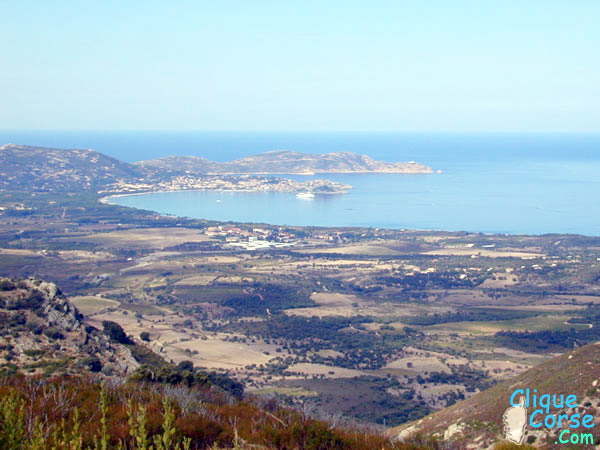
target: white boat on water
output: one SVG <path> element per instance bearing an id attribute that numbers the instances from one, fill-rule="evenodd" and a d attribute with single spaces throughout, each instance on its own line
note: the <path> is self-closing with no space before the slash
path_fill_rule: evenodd
<path id="1" fill-rule="evenodd" d="M 309 199 L 307 198 L 314 198 L 315 196 L 313 193 L 309 192 L 300 192 L 295 195 L 299 198 Z"/>

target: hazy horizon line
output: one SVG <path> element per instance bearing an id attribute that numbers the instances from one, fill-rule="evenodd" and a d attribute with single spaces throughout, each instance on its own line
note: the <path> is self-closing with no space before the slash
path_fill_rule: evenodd
<path id="1" fill-rule="evenodd" d="M 24 128 L 6 129 L 0 128 L 0 133 L 21 132 L 112 132 L 116 133 L 123 132 L 132 132 L 183 133 L 261 133 L 302 134 L 309 133 L 313 134 L 326 133 L 332 133 L 383 134 L 465 134 L 469 135 L 486 134 L 542 134 L 546 135 L 585 134 L 591 135 L 600 134 L 600 130 L 491 130 L 380 130 L 296 130 L 281 130 L 259 129 L 250 130 L 242 129 L 162 129 L 111 129 L 105 128 L 91 129 L 80 129 L 58 128 L 54 129 L 34 128 Z"/>

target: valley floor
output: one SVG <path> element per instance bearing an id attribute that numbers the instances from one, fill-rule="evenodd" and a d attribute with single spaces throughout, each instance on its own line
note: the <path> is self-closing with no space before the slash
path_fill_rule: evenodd
<path id="1" fill-rule="evenodd" d="M 78 208 L 48 210 L 42 215 L 4 216 L 0 228 L 0 275 L 12 277 L 36 276 L 57 284 L 86 317 L 86 322 L 97 327 L 105 320 L 117 322 L 138 341 L 144 331 L 148 346 L 172 362 L 190 361 L 198 367 L 223 371 L 246 384 L 247 391 L 278 399 L 324 417 L 347 416 L 372 423 L 396 425 L 448 406 L 504 379 L 517 375 L 553 356 L 600 338 L 600 239 L 568 235 L 518 236 L 355 229 L 277 227 L 261 224 L 223 224 L 163 217 L 106 205 L 91 207 L 86 204 Z M 257 250 L 250 243 L 258 241 L 274 244 Z"/>

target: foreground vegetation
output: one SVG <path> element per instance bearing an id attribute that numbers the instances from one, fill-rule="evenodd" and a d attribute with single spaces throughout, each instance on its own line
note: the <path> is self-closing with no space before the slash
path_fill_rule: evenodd
<path id="1" fill-rule="evenodd" d="M 274 402 L 251 398 L 239 401 L 225 392 L 213 387 L 192 389 L 182 386 L 168 386 L 131 382 L 119 383 L 114 381 L 75 376 L 50 378 L 15 376 L 0 378 L 0 449 L 142 449 L 166 450 L 220 448 L 337 449 L 435 448 L 438 444 L 433 441 L 407 444 L 394 444 L 375 430 L 345 424 L 335 427 L 331 424 L 313 419 L 296 411 L 280 407 Z"/>

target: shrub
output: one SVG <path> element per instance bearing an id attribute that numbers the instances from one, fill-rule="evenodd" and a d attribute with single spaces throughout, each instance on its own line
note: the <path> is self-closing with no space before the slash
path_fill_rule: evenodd
<path id="1" fill-rule="evenodd" d="M 15 314 L 13 314 L 8 323 L 12 326 L 25 325 L 27 321 L 27 319 L 26 315 L 22 312 L 18 312 Z"/>
<path id="2" fill-rule="evenodd" d="M 44 330 L 44 325 L 40 322 L 39 321 L 31 319 L 27 321 L 26 326 L 34 335 L 40 335 Z"/>
<path id="3" fill-rule="evenodd" d="M 38 290 L 33 290 L 24 302 L 24 307 L 35 311 L 42 307 L 44 300 L 45 302 L 45 297 L 43 293 Z"/>
<path id="4" fill-rule="evenodd" d="M 48 327 L 50 328 L 46 328 L 43 332 L 44 335 L 51 339 L 55 339 L 55 340 L 59 339 L 63 339 L 64 337 L 63 333 L 57 328 L 55 327 Z"/>
<path id="5" fill-rule="evenodd" d="M 182 361 L 176 366 L 181 370 L 187 370 L 191 372 L 193 372 L 194 368 L 193 362 L 186 360 Z"/>
<path id="6" fill-rule="evenodd" d="M 4 307 L 9 310 L 26 309 L 30 309 L 36 311 L 40 309 L 43 304 L 45 297 L 43 293 L 38 290 L 32 290 L 27 296 L 23 297 L 19 297 L 15 296 L 8 298 L 4 300 Z"/>
<path id="7" fill-rule="evenodd" d="M 0 400 L 0 418 L 3 425 L 0 436 L 0 447 L 8 449 L 19 449 L 26 441 L 26 430 L 23 410 L 25 406 L 24 400 L 19 396 L 17 392 L 12 392 Z"/>
<path id="8" fill-rule="evenodd" d="M 102 364 L 99 358 L 95 356 L 89 356 L 84 358 L 80 361 L 80 362 L 82 366 L 88 369 L 93 372 L 100 372 L 102 369 Z"/>
<path id="9" fill-rule="evenodd" d="M 148 366 L 155 370 L 161 367 L 166 364 L 164 360 L 158 355 L 151 350 L 142 345 L 131 345 L 128 347 L 130 350 L 132 355 L 136 361 L 142 365 Z"/>
<path id="10" fill-rule="evenodd" d="M 23 351 L 23 353 L 27 356 L 32 358 L 36 358 L 43 355 L 45 352 L 44 350 L 36 349 L 28 349 Z"/>
<path id="11" fill-rule="evenodd" d="M 132 344 L 131 339 L 127 335 L 119 324 L 115 322 L 111 321 L 102 321 L 103 329 L 104 334 L 108 336 L 113 342 L 124 344 Z"/>
<path id="12" fill-rule="evenodd" d="M 1 281 L 0 279 L 0 291 L 7 291 L 14 290 L 15 288 L 15 284 L 10 280 L 6 279 L 2 279 Z"/>

